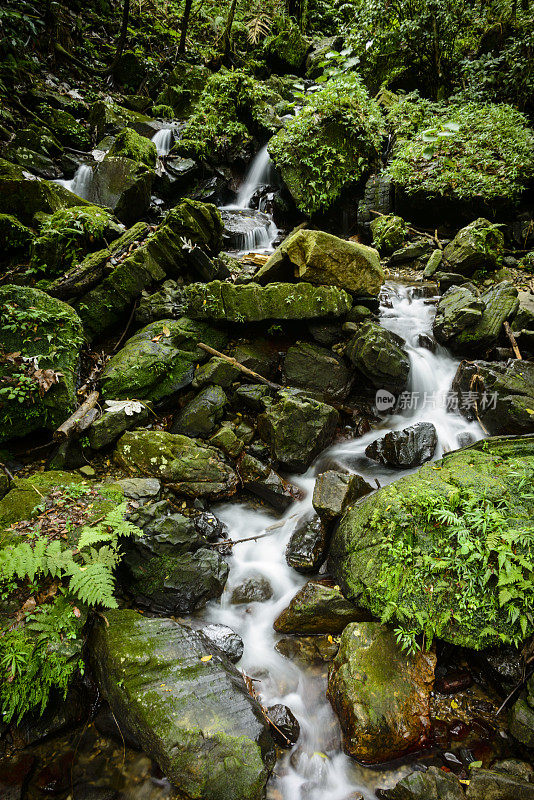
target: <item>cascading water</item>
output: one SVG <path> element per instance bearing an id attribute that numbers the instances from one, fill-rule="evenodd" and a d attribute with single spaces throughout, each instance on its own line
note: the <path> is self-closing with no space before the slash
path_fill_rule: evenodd
<path id="1" fill-rule="evenodd" d="M 83 199 L 88 200 L 90 199 L 92 181 L 93 179 L 93 170 L 90 165 L 82 164 L 78 168 L 73 178 L 69 180 L 62 179 L 58 179 L 54 182 L 65 187 L 66 188 Z"/>
<path id="2" fill-rule="evenodd" d="M 174 137 L 173 128 L 162 128 L 156 132 L 152 138 L 152 141 L 156 146 L 158 156 L 164 156 L 168 155 L 174 142 Z"/>
<path id="3" fill-rule="evenodd" d="M 373 800 L 375 787 L 391 787 L 410 767 L 373 770 L 359 765 L 342 753 L 337 721 L 326 698 L 326 667 L 313 671 L 287 659 L 274 649 L 278 637 L 273 628 L 274 621 L 306 579 L 287 566 L 285 549 L 298 520 L 313 513 L 311 501 L 316 470 L 313 466 L 306 474 L 290 479 L 307 493 L 305 499 L 293 504 L 283 518 L 269 531 L 275 520 L 267 514 L 245 505 L 224 504 L 216 510 L 218 517 L 229 526 L 231 539 L 243 539 L 267 533 L 266 537 L 235 545 L 230 563 L 230 576 L 220 603 L 210 603 L 205 613 L 209 621 L 230 626 L 241 635 L 245 646 L 243 657 L 238 666 L 244 673 L 258 680 L 255 686 L 265 706 L 282 703 L 290 707 L 300 723 L 301 735 L 295 747 L 278 761 L 272 781 L 273 788 L 283 800 L 346 800 L 355 792 L 361 792 L 367 800 Z M 458 448 L 463 434 L 478 440 L 484 436 L 480 427 L 447 410 L 444 400 L 458 363 L 441 347 L 432 352 L 419 346 L 419 335 L 430 334 L 434 309 L 425 299 L 414 299 L 410 290 L 402 285 L 389 286 L 381 314 L 383 326 L 405 338 L 411 362 L 411 378 L 409 392 L 419 397 L 419 403 L 386 417 L 379 428 L 360 438 L 333 446 L 327 455 L 373 483 L 376 477 L 382 486 L 405 473 L 379 466 L 365 457 L 364 451 L 368 444 L 389 430 L 397 430 L 420 421 L 432 422 L 436 426 L 439 442 L 436 458 L 449 449 Z M 270 600 L 235 606 L 230 601 L 233 589 L 249 577 L 262 577 L 268 580 L 274 592 Z"/>
<path id="4" fill-rule="evenodd" d="M 273 165 L 268 152 L 268 145 L 265 145 L 256 155 L 253 160 L 249 170 L 238 193 L 236 207 L 242 209 L 249 209 L 252 197 L 259 187 L 270 183 L 273 171 Z"/>

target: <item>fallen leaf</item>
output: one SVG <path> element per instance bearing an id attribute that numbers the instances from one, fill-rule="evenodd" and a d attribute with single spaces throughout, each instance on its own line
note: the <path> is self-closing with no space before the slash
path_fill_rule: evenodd
<path id="1" fill-rule="evenodd" d="M 212 659 L 212 655 L 207 655 L 202 657 L 201 656 L 201 661 L 204 662 L 208 662 Z"/>

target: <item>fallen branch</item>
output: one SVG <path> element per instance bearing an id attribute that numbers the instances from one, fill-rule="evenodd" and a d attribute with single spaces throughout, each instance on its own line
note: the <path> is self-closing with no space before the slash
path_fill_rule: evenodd
<path id="1" fill-rule="evenodd" d="M 504 329 L 509 340 L 511 344 L 515 355 L 517 360 L 522 360 L 522 356 L 519 349 L 517 342 L 513 333 L 510 326 L 509 322 L 505 320 L 503 324 Z"/>
<path id="2" fill-rule="evenodd" d="M 407 231 L 410 233 L 428 238 L 430 241 L 434 242 L 439 249 L 443 249 L 442 246 L 437 237 L 437 228 L 434 235 L 431 234 L 426 231 L 417 229 L 411 226 L 407 226 Z M 389 216 L 374 210 L 370 210 L 370 213 L 380 217 L 384 217 Z"/>
<path id="3" fill-rule="evenodd" d="M 235 545 L 241 543 L 252 541 L 270 536 L 274 534 L 274 531 L 270 531 L 265 533 L 250 537 L 238 540 L 233 540 L 229 539 L 219 542 L 213 544 L 212 547 L 226 547 Z"/>
<path id="4" fill-rule="evenodd" d="M 283 389 L 282 386 L 273 382 L 244 366 L 234 358 L 226 355 L 203 343 L 198 343 L 198 347 L 211 355 L 221 358 L 231 364 L 244 374 L 252 378 L 257 382 L 264 384 L 277 391 Z"/>
<path id="5" fill-rule="evenodd" d="M 81 424 L 85 416 L 96 406 L 99 396 L 99 391 L 93 391 L 79 407 L 53 434 L 53 439 L 57 441 L 63 441 L 69 439 L 76 433 L 80 432 L 82 427 Z"/>

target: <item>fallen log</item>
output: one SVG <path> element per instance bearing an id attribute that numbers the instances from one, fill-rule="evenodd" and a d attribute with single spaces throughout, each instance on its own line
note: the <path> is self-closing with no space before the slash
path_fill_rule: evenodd
<path id="1" fill-rule="evenodd" d="M 78 408 L 53 434 L 53 439 L 57 441 L 64 441 L 81 432 L 84 428 L 83 421 L 87 414 L 93 410 L 96 405 L 99 398 L 99 392 L 94 390 Z"/>
<path id="2" fill-rule="evenodd" d="M 505 320 L 503 324 L 504 329 L 509 340 L 511 344 L 515 355 L 517 360 L 522 360 L 522 356 L 519 349 L 517 342 L 513 333 L 510 326 L 509 322 Z"/>

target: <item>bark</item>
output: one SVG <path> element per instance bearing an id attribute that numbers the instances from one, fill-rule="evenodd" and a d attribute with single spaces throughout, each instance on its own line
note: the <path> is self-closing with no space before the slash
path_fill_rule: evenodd
<path id="1" fill-rule="evenodd" d="M 182 54 L 185 53 L 186 47 L 186 40 L 192 6 L 192 0 L 185 0 L 185 4 L 181 27 L 181 35 L 178 50 L 178 52 Z"/>

